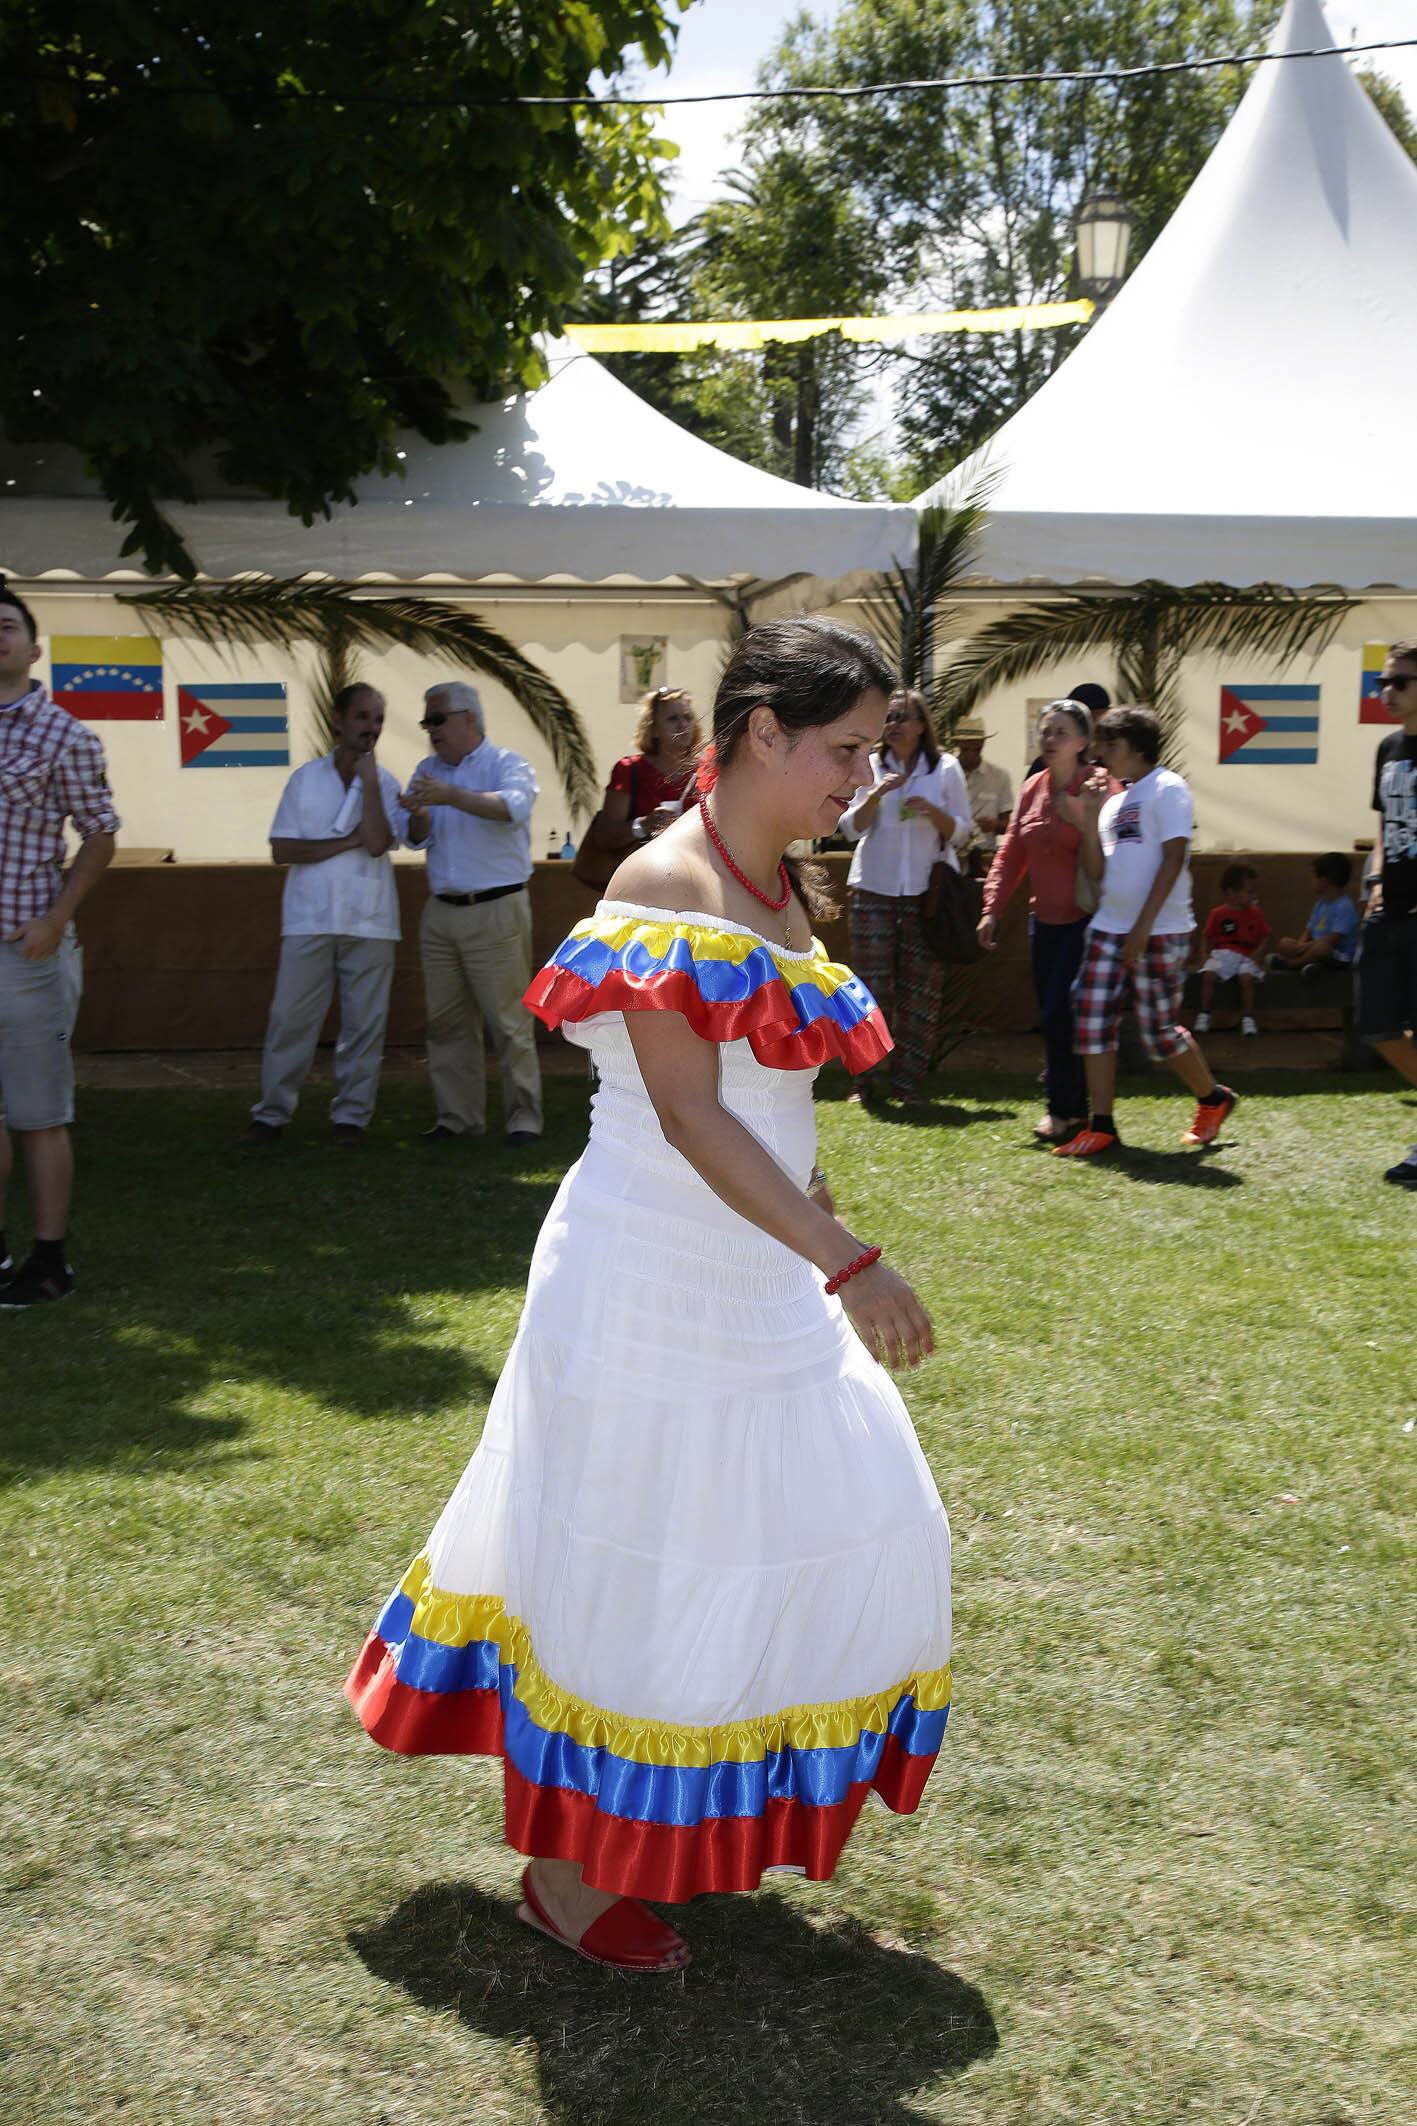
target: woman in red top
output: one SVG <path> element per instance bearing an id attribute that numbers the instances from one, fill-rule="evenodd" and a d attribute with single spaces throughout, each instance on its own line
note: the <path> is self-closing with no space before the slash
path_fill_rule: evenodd
<path id="1" fill-rule="evenodd" d="M 665 687 L 646 695 L 632 751 L 615 763 L 593 832 L 597 850 L 624 852 L 651 837 L 696 798 L 692 777 L 703 739 L 691 697 L 681 689 Z"/>
<path id="2" fill-rule="evenodd" d="M 1039 717 L 1038 740 L 1045 767 L 1025 781 L 1012 820 L 997 850 L 985 884 L 978 938 L 985 950 L 993 950 L 999 916 L 1026 873 L 1030 892 L 1030 954 L 1045 1043 L 1047 1111 L 1033 1133 L 1044 1142 L 1064 1142 L 1086 1122 L 1087 1098 L 1083 1065 L 1075 1051 L 1071 988 L 1080 967 L 1095 889 L 1086 908 L 1078 900 L 1078 860 L 1081 836 L 1076 797 L 1090 771 L 1084 763 L 1093 732 L 1089 710 L 1072 699 L 1050 702 Z"/>

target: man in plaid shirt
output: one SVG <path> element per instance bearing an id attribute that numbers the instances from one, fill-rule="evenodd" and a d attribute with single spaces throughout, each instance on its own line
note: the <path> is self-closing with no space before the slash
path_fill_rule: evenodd
<path id="1" fill-rule="evenodd" d="M 40 653 L 33 614 L 0 580 L 0 1103 L 0 1221 L 13 1158 L 9 1130 L 21 1136 L 35 1233 L 33 1252 L 17 1272 L 0 1232 L 0 1309 L 18 1309 L 67 1297 L 75 1282 L 64 1253 L 73 1166 L 68 1127 L 73 1115 L 73 1076 L 70 1039 L 80 994 L 80 955 L 71 924 L 75 909 L 111 861 L 118 821 L 110 794 L 102 745 L 93 732 L 54 704 L 32 673 Z M 71 868 L 64 873 L 66 819 L 72 820 L 82 842 Z"/>
<path id="2" fill-rule="evenodd" d="M 1152 709 L 1129 705 L 1109 710 L 1095 726 L 1094 749 L 1103 766 L 1077 796 L 1054 800 L 1082 831 L 1082 859 L 1089 876 L 1100 882 L 1100 902 L 1088 930 L 1085 956 L 1072 990 L 1077 1050 L 1084 1059 L 1090 1109 L 1088 1125 L 1053 1150 L 1055 1156 L 1086 1160 L 1117 1149 L 1121 1142 L 1113 1114 L 1119 1021 L 1129 1005 L 1148 1055 L 1167 1063 L 1196 1097 L 1195 1116 L 1181 1141 L 1190 1147 L 1211 1144 L 1237 1103 L 1234 1092 L 1216 1082 L 1194 1037 L 1177 1022 L 1194 921 L 1188 863 L 1194 808 L 1189 787 L 1179 775 L 1160 765 L 1161 725 Z M 1125 786 L 1109 797 L 1108 775 Z"/>

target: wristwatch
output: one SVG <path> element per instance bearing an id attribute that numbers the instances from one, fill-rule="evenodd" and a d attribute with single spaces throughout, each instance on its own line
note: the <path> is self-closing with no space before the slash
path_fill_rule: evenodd
<path id="1" fill-rule="evenodd" d="M 634 841 L 642 843 L 648 839 L 648 826 L 644 816 L 637 816 L 630 821 L 630 830 Z"/>

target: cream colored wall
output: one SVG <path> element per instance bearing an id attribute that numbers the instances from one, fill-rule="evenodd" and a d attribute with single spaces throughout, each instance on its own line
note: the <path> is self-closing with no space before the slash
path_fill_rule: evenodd
<path id="1" fill-rule="evenodd" d="M 1189 660 L 1182 684 L 1187 717 L 1183 766 L 1196 794 L 1198 849 L 1291 850 L 1345 847 L 1372 832 L 1370 792 L 1373 756 L 1382 731 L 1356 721 L 1363 644 L 1417 634 L 1417 598 L 1365 600 L 1315 666 L 1304 659 L 1282 671 L 1257 660 Z M 288 770 L 278 769 L 183 770 L 179 763 L 175 694 L 178 680 L 282 678 L 290 689 L 293 765 L 312 756 L 307 669 L 275 652 L 239 650 L 226 657 L 191 641 L 164 636 L 165 720 L 159 724 L 96 724 L 106 748 L 126 846 L 171 848 L 179 861 L 260 861 L 266 856 L 270 822 Z M 640 599 L 570 589 L 516 596 L 474 596 L 465 601 L 551 675 L 578 707 L 590 732 L 602 780 L 631 739 L 638 712 L 619 700 L 620 637 L 650 634 L 668 637 L 667 677 L 692 692 L 706 719 L 725 646 L 726 611 L 716 601 L 690 593 Z M 1321 685 L 1319 762 L 1315 767 L 1222 767 L 1217 761 L 1220 684 L 1226 682 L 1312 679 Z M 423 690 L 452 671 L 402 652 L 366 662 L 362 673 L 385 692 L 390 707 L 380 756 L 402 781 L 425 751 L 417 727 Z M 531 825 L 533 852 L 539 857 L 573 825 L 547 752 L 515 704 L 497 686 L 480 681 L 491 735 L 529 758 L 542 788 Z M 994 737 L 987 751 L 1018 781 L 1034 752 L 1029 706 L 1085 676 L 1112 683 L 1107 669 L 1080 669 L 1075 660 L 993 696 L 983 712 Z M 51 635 L 138 633 L 131 613 L 107 593 L 61 593 L 32 585 L 27 591 L 47 646 Z M 980 625 L 1010 609 L 1004 599 L 972 604 Z"/>
<path id="2" fill-rule="evenodd" d="M 1196 794 L 1196 847 L 1201 850 L 1294 851 L 1350 848 L 1355 839 L 1372 836 L 1371 785 L 1374 755 L 1383 730 L 1357 722 L 1363 645 L 1417 635 L 1417 598 L 1375 598 L 1365 600 L 1345 624 L 1333 646 L 1314 662 L 1304 657 L 1284 669 L 1255 659 L 1187 659 L 1181 689 L 1186 718 L 1181 767 Z M 1319 684 L 1319 758 L 1315 766 L 1221 765 L 1218 760 L 1220 687 L 1245 682 Z M 1102 660 L 1071 660 L 990 698 L 981 713 L 994 736 L 986 749 L 1017 781 L 1035 754 L 1031 704 L 1045 701 L 1086 677 L 1114 690 L 1113 674 Z M 982 624 L 1008 613 L 1010 603 L 980 600 L 971 610 Z"/>
<path id="3" fill-rule="evenodd" d="M 171 849 L 178 861 L 259 861 L 265 859 L 271 821 L 288 768 L 182 769 L 175 702 L 178 682 L 278 678 L 289 688 L 292 767 L 315 751 L 310 714 L 309 666 L 272 650 L 236 650 L 226 655 L 166 633 L 163 638 L 166 715 L 161 723 L 98 722 L 122 823 L 121 846 Z M 614 759 L 629 749 L 639 710 L 620 701 L 620 637 L 654 634 L 668 638 L 667 680 L 688 688 L 706 715 L 723 654 L 726 611 L 716 601 L 687 592 L 674 599 L 612 600 L 594 591 L 523 598 L 478 596 L 464 601 L 553 677 L 583 714 L 604 780 Z M 515 703 L 499 687 L 431 661 L 402 653 L 365 661 L 360 672 L 385 693 L 389 709 L 379 755 L 402 782 L 427 749 L 417 728 L 424 689 L 443 677 L 470 677 L 483 695 L 490 735 L 529 758 L 542 790 L 531 822 L 533 853 L 544 856 L 553 830 L 559 847 L 569 825 L 575 840 L 584 821 L 573 824 L 548 753 Z M 140 634 L 141 624 L 111 594 L 56 592 L 31 585 L 24 592 L 37 617 L 45 655 L 39 669 L 48 684 L 50 636 Z"/>

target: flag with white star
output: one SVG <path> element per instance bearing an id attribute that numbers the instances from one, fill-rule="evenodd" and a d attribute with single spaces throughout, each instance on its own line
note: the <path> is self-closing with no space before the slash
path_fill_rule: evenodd
<path id="1" fill-rule="evenodd" d="M 181 767 L 186 768 L 288 767 L 290 760 L 286 689 L 283 683 L 268 681 L 245 683 L 202 682 L 179 683 L 177 693 Z"/>
<path id="2" fill-rule="evenodd" d="M 1219 760 L 1221 764 L 1314 765 L 1318 762 L 1320 689 L 1318 685 L 1239 684 L 1222 686 L 1220 695 Z"/>
<path id="3" fill-rule="evenodd" d="M 80 720 L 161 721 L 164 715 L 162 643 L 146 635 L 111 637 L 54 637 L 51 641 L 51 696 L 55 703 Z"/>

